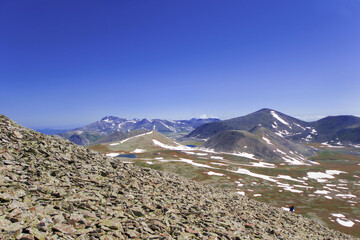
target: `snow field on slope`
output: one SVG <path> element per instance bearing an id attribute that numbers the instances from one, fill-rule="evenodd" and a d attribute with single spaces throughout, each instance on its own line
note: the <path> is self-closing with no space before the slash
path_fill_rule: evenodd
<path id="1" fill-rule="evenodd" d="M 275 111 L 271 111 L 271 115 L 275 118 L 282 123 L 286 125 L 290 128 L 292 128 L 289 123 L 288 123 L 279 116 L 278 115 Z"/>

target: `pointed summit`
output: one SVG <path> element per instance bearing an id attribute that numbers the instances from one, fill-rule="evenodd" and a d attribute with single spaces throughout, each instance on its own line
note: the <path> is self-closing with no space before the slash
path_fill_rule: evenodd
<path id="1" fill-rule="evenodd" d="M 242 130 L 249 131 L 253 128 L 257 126 L 261 126 L 266 128 L 278 133 L 278 135 L 289 135 L 297 133 L 299 129 L 307 127 L 308 123 L 295 118 L 289 116 L 275 110 L 264 108 L 257 111 L 241 117 L 226 120 L 217 122 L 211 123 L 201 126 L 188 135 L 189 137 L 204 138 L 208 138 L 222 131 L 227 130 Z"/>

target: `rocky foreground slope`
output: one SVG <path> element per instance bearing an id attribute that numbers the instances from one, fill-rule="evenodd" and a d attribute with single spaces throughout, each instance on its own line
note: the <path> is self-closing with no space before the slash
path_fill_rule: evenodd
<path id="1" fill-rule="evenodd" d="M 46 136 L 20 126 L 0 114 L 0 239 L 165 239 L 354 239 L 352 237 L 325 227 L 316 222 L 294 214 L 263 204 L 224 190 L 208 187 L 195 182 L 186 180 L 176 175 L 122 163 L 116 159 L 108 158 L 62 139 Z"/>

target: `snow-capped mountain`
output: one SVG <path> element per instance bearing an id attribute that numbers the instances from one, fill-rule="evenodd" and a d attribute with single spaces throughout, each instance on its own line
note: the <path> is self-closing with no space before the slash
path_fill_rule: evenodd
<path id="1" fill-rule="evenodd" d="M 149 119 L 145 118 L 140 120 L 141 119 L 135 119 L 129 120 L 112 116 L 107 116 L 96 122 L 81 128 L 75 130 L 78 130 L 96 132 L 102 132 L 108 134 L 115 132 L 128 132 L 137 129 L 157 130 L 159 132 L 188 132 L 193 130 L 197 127 L 203 124 L 212 122 L 221 121 L 215 118 L 202 119 L 180 120 L 171 121 L 173 120 Z"/>
<path id="2" fill-rule="evenodd" d="M 148 130 L 155 130 L 161 133 L 181 133 L 186 134 L 194 130 L 195 128 L 207 123 L 213 122 L 220 121 L 220 119 L 214 118 L 201 118 L 199 119 L 195 118 L 188 120 L 175 120 L 149 119 L 137 119 L 137 118 L 129 120 L 124 118 L 120 118 L 113 116 L 107 116 L 96 122 L 90 124 L 84 127 L 78 128 L 61 134 L 59 135 L 63 137 L 80 145 L 87 145 L 92 143 L 98 140 L 103 137 L 117 132 L 124 133 L 139 129 Z M 91 135 L 91 139 L 87 138 Z"/>

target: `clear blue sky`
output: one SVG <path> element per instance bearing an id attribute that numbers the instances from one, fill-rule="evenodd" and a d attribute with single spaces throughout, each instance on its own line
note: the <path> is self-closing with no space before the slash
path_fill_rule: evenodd
<path id="1" fill-rule="evenodd" d="M 360 115 L 360 1 L 356 0 L 195 0 L 82 0 L 71 1 L 63 0 L 0 0 L 0 112 L 29 127 L 75 127 L 93 122 L 106 115 L 111 115 L 128 118 L 138 117 L 176 119 L 186 119 L 206 114 L 224 119 L 244 115 L 264 107 L 272 108 L 289 115 L 310 119 L 320 116 L 344 114 Z"/>

